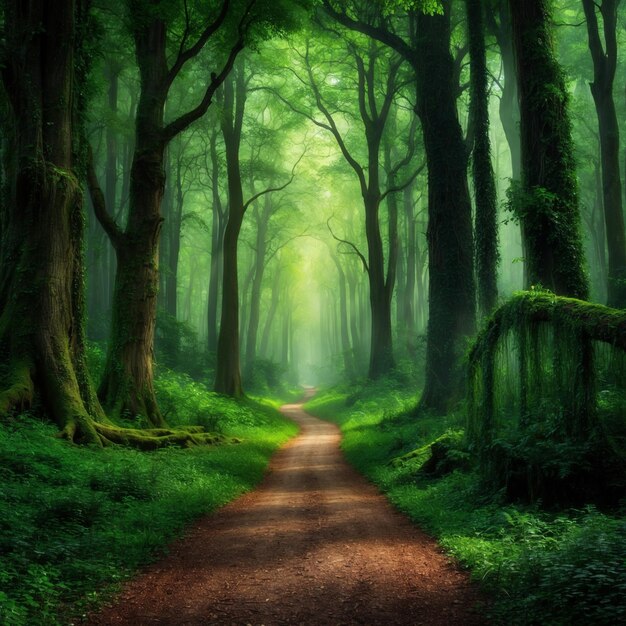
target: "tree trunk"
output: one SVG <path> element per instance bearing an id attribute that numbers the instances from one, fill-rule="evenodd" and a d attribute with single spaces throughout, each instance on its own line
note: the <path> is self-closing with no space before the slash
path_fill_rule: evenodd
<path id="1" fill-rule="evenodd" d="M 428 168 L 429 201 L 428 205 L 429 299 L 429 312 L 425 386 L 420 403 L 420 409 L 444 413 L 461 397 L 462 370 L 460 366 L 464 339 L 474 332 L 476 319 L 471 208 L 467 183 L 467 156 L 456 107 L 457 86 L 450 48 L 450 1 L 445 1 L 443 15 L 425 15 L 418 12 L 416 17 L 417 27 L 416 52 L 413 63 L 417 78 L 417 113 L 421 118 Z"/>
<path id="2" fill-rule="evenodd" d="M 354 371 L 352 359 L 352 351 L 350 343 L 348 322 L 347 309 L 346 279 L 344 271 L 339 260 L 335 254 L 330 255 L 337 269 L 339 281 L 339 305 L 341 345 L 341 349 L 345 373 L 349 380 L 354 380 Z"/>
<path id="3" fill-rule="evenodd" d="M 207 315 L 208 333 L 208 351 L 214 354 L 217 350 L 218 328 L 218 318 L 220 274 L 223 269 L 223 245 L 226 220 L 219 190 L 219 161 L 217 151 L 217 129 L 213 130 L 210 139 L 211 173 L 212 195 L 212 216 L 210 276 L 207 301 L 208 311 Z"/>
<path id="4" fill-rule="evenodd" d="M 590 86 L 595 104 L 599 128 L 602 168 L 603 200 L 608 252 L 608 267 L 607 298 L 609 307 L 626 308 L 626 236 L 623 213 L 619 156 L 619 128 L 613 95 L 613 86 L 617 62 L 617 6 L 619 2 L 615 0 L 602 0 L 599 5 L 592 0 L 582 0 L 586 17 L 589 46 L 594 66 L 594 79 Z M 604 49 L 600 36 L 596 10 L 597 6 L 602 14 L 605 44 Z"/>
<path id="5" fill-rule="evenodd" d="M 406 329 L 406 333 L 409 343 L 414 339 L 416 333 L 414 304 L 415 300 L 416 271 L 417 261 L 416 234 L 416 229 L 413 200 L 413 188 L 411 184 L 403 191 L 403 206 L 405 215 L 406 235 L 406 254 L 407 262 L 405 294 L 403 303 L 402 322 Z"/>
<path id="6" fill-rule="evenodd" d="M 272 284 L 272 289 L 271 300 L 263 330 L 260 345 L 259 351 L 262 357 L 268 358 L 268 346 L 270 334 L 275 316 L 278 307 L 281 287 L 281 283 L 280 278 L 282 265 L 278 265 L 275 272 Z"/>
<path id="7" fill-rule="evenodd" d="M 239 157 L 239 152 L 246 94 L 244 71 L 242 65 L 236 69 L 234 79 L 225 81 L 224 86 L 224 110 L 221 124 L 226 150 L 227 175 L 228 179 L 228 217 L 224 237 L 221 323 L 218 341 L 215 391 L 234 397 L 243 397 L 243 390 L 240 369 L 239 310 L 238 267 L 237 261 L 238 239 L 245 213 Z"/>
<path id="8" fill-rule="evenodd" d="M 391 296 L 393 289 L 388 289 L 385 281 L 383 247 L 378 215 L 380 200 L 380 193 L 377 197 L 366 198 L 366 233 L 368 248 L 368 260 L 369 296 L 371 312 L 371 334 L 369 370 L 368 374 L 370 378 L 377 378 L 389 372 L 394 365 L 392 342 L 391 313 Z"/>
<path id="9" fill-rule="evenodd" d="M 258 331 L 260 320 L 261 291 L 265 269 L 265 260 L 267 245 L 267 232 L 271 209 L 270 197 L 265 195 L 262 213 L 254 212 L 257 219 L 254 271 L 254 277 L 252 283 L 249 308 L 249 319 L 246 340 L 246 357 L 245 366 L 247 375 L 251 376 L 256 356 L 256 348 Z"/>
<path id="10" fill-rule="evenodd" d="M 524 233 L 529 286 L 540 286 L 560 295 L 567 295 L 587 299 L 588 284 L 584 266 L 575 164 L 568 108 L 568 95 L 561 70 L 555 58 L 551 28 L 550 0 L 528 0 L 521 2 L 510 0 L 521 117 L 522 175 L 522 196 L 515 202 Z"/>
<path id="11" fill-rule="evenodd" d="M 475 205 L 476 272 L 478 287 L 478 299 L 479 309 L 483 317 L 489 315 L 496 307 L 498 293 L 497 284 L 497 267 L 499 259 L 496 187 L 491 159 L 488 80 L 483 13 L 483 2 L 479 0 L 466 0 L 471 79 L 470 90 L 470 117 L 475 133 L 472 160 L 472 171 Z"/>
<path id="12" fill-rule="evenodd" d="M 95 429 L 95 421 L 106 421 L 87 373 L 84 354 L 84 304 L 82 242 L 83 234 L 82 192 L 74 171 L 73 143 L 77 101 L 75 97 L 76 27 L 81 8 L 72 0 L 62 0 L 53 4 L 34 0 L 26 5 L 18 2 L 5 4 L 6 44 L 8 53 L 2 75 L 10 105 L 14 137 L 11 204 L 7 209 L 2 247 L 15 251 L 12 260 L 4 256 L 1 273 L 3 311 L 0 320 L 0 339 L 6 350 L 9 373 L 7 383 L 0 395 L 0 414 L 27 409 L 38 396 L 46 411 L 59 425 L 68 439 L 100 444 L 101 439 Z"/>

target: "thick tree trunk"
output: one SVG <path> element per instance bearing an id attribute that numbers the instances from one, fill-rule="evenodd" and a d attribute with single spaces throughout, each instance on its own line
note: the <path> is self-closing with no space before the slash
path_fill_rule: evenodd
<path id="1" fill-rule="evenodd" d="M 597 3 L 592 0 L 582 0 L 586 17 L 589 45 L 594 65 L 594 79 L 590 86 L 595 104 L 599 128 L 602 168 L 603 200 L 608 252 L 608 269 L 607 298 L 609 307 L 626 308 L 626 236 L 623 213 L 619 156 L 619 128 L 613 95 L 613 86 L 617 62 L 617 0 L 602 0 L 598 8 L 602 14 L 605 45 L 604 49 L 601 41 L 596 13 Z"/>
<path id="2" fill-rule="evenodd" d="M 541 286 L 558 294 L 586 298 L 588 294 L 588 284 L 585 272 L 580 227 L 576 173 L 568 109 L 568 96 L 561 69 L 555 58 L 551 28 L 550 0 L 510 0 L 521 118 L 522 180 L 523 194 L 515 203 L 524 234 L 529 286 Z"/>
<path id="3" fill-rule="evenodd" d="M 234 397 L 243 396 L 240 366 L 238 261 L 237 257 L 238 240 L 245 212 L 239 158 L 239 151 L 246 94 L 243 67 L 239 67 L 235 73 L 235 78 L 224 82 L 224 111 L 222 117 L 222 130 L 225 141 L 228 184 L 228 219 L 224 236 L 221 322 L 218 341 L 215 391 Z"/>
<path id="4" fill-rule="evenodd" d="M 74 84 L 75 47 L 66 43 L 74 41 L 77 9 L 74 0 L 64 0 L 53 4 L 41 0 L 28 3 L 5 3 L 5 18 L 8 54 L 1 74 L 9 98 L 14 135 L 11 205 L 6 208 L 6 222 L 3 229 L 3 247 L 14 252 L 11 258 L 3 257 L 1 276 L 3 309 L 0 318 L 0 339 L 6 351 L 9 374 L 6 387 L 0 392 L 0 414 L 28 408 L 38 396 L 46 411 L 59 425 L 68 439 L 99 444 L 101 440 L 94 423 L 105 419 L 88 376 L 84 355 L 84 306 L 82 245 L 83 223 L 81 187 L 74 173 L 73 142 L 76 107 Z"/>
<path id="5" fill-rule="evenodd" d="M 420 403 L 420 409 L 444 413 L 461 397 L 461 359 L 465 338 L 474 332 L 476 319 L 473 265 L 473 242 L 470 199 L 467 183 L 467 156 L 456 107 L 457 86 L 450 49 L 450 2 L 444 2 L 445 15 L 431 15 L 417 14 L 416 54 L 413 63 L 416 72 L 418 89 L 417 112 L 421 119 L 428 166 L 429 200 L 428 206 L 429 296 L 429 312 L 425 386 Z"/>

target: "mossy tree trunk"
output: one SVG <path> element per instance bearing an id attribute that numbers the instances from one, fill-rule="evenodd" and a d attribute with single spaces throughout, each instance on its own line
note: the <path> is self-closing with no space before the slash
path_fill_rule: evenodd
<path id="1" fill-rule="evenodd" d="M 9 100 L 14 142 L 10 204 L 5 207 L 5 225 L 2 243 L 13 255 L 3 257 L 0 329 L 0 340 L 6 348 L 8 372 L 0 397 L 0 414 L 28 408 L 38 396 L 47 414 L 58 423 L 67 439 L 92 443 L 101 443 L 93 423 L 106 420 L 87 373 L 84 354 L 83 224 L 81 187 L 76 176 L 77 98 L 77 22 L 82 19 L 84 7 L 73 0 L 62 0 L 54 3 L 35 0 L 28 3 L 6 2 L 4 6 L 7 44 L 2 77 Z"/>
<path id="2" fill-rule="evenodd" d="M 158 250 L 162 223 L 161 208 L 165 182 L 164 165 L 164 151 L 169 142 L 186 129 L 206 112 L 216 91 L 230 71 L 237 55 L 243 47 L 243 24 L 219 74 L 212 73 L 201 101 L 198 105 L 167 124 L 164 123 L 164 111 L 171 85 L 188 61 L 196 57 L 225 21 L 230 3 L 224 0 L 219 13 L 187 48 L 181 47 L 172 64 L 168 64 L 166 47 L 168 24 L 145 3 L 135 0 L 129 3 L 129 16 L 141 83 L 141 90 L 135 119 L 135 145 L 130 175 L 129 212 L 126 227 L 122 230 L 106 210 L 103 202 L 94 203 L 98 218 L 110 237 L 116 252 L 117 262 L 111 332 L 105 368 L 98 395 L 111 415 L 140 416 L 153 426 L 164 427 L 164 420 L 158 408 L 153 385 L 153 353 L 158 291 Z M 98 183 L 92 175 L 90 187 L 94 190 Z"/>
<path id="3" fill-rule="evenodd" d="M 470 86 L 470 114 L 475 133 L 472 160 L 472 174 L 474 186 L 475 206 L 476 272 L 477 278 L 479 309 L 483 316 L 489 315 L 495 308 L 498 294 L 497 283 L 497 267 L 499 258 L 498 243 L 497 204 L 496 189 L 491 158 L 488 81 L 488 74 L 485 43 L 485 29 L 483 15 L 483 2 L 479 0 L 466 0 L 471 79 Z"/>
<path id="4" fill-rule="evenodd" d="M 584 267 L 575 163 L 568 107 L 568 94 L 561 69 L 555 55 L 551 22 L 551 0 L 509 0 L 516 63 L 520 109 L 520 123 L 522 158 L 522 194 L 514 203 L 524 234 L 528 287 L 539 285 L 561 295 L 567 295 L 585 299 L 588 294 L 588 282 Z"/>
<path id="5" fill-rule="evenodd" d="M 583 0 L 583 6 L 586 18 L 589 47 L 594 65 L 594 79 L 590 86 L 594 100 L 598 119 L 601 152 L 603 200 L 607 239 L 608 259 L 607 299 L 609 307 L 626 308 L 626 236 L 622 206 L 621 182 L 619 156 L 619 128 L 613 93 L 613 87 L 617 64 L 617 7 L 620 1 L 612 0 L 603 0 L 599 3 L 589 0 Z M 604 46 L 602 43 L 596 10 L 601 13 L 603 22 Z"/>

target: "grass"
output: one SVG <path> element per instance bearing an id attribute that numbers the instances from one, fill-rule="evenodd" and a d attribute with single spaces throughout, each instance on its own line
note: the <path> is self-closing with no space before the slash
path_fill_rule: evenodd
<path id="1" fill-rule="evenodd" d="M 30 414 L 19 415 L 12 422 L 0 424 L 0 623 L 12 626 L 66 624 L 77 618 L 114 589 L 115 584 L 129 577 L 139 566 L 158 557 L 188 523 L 253 488 L 263 476 L 271 454 L 296 432 L 296 426 L 278 414 L 274 403 L 256 400 L 237 402 L 218 396 L 186 376 L 164 371 L 157 380 L 158 396 L 173 426 L 199 422 L 211 430 L 240 439 L 241 443 L 186 450 L 170 449 L 147 453 L 116 447 L 100 450 L 74 446 L 55 438 L 56 428 Z"/>
<path id="2" fill-rule="evenodd" d="M 590 506 L 579 510 L 545 511 L 539 506 L 515 505 L 504 501 L 501 495 L 486 488 L 475 471 L 457 471 L 439 478 L 428 477 L 419 470 L 428 456 L 428 444 L 447 432 L 458 433 L 464 426 L 463 414 L 451 415 L 444 418 L 412 417 L 410 409 L 416 405 L 417 397 L 388 380 L 364 387 L 356 393 L 344 388 L 331 389 L 312 399 L 305 407 L 311 413 L 338 423 L 344 434 L 342 446 L 348 460 L 385 492 L 393 504 L 438 539 L 442 546 L 466 567 L 492 598 L 489 610 L 492 623 L 511 625 L 612 625 L 626 622 L 626 521 L 619 511 L 601 512 Z M 427 446 L 407 462 L 391 463 L 395 458 Z"/>

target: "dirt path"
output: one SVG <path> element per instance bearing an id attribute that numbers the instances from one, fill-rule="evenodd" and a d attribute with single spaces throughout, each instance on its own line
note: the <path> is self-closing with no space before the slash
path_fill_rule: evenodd
<path id="1" fill-rule="evenodd" d="M 300 405 L 287 405 L 281 410 L 301 426 L 301 434 L 278 452 L 270 466 L 271 471 L 259 488 L 197 523 L 186 536 L 173 544 L 169 555 L 127 584 L 113 606 L 91 619 L 90 624 L 172 624 L 315 625 L 334 626 L 343 624 L 451 626 L 484 623 L 471 611 L 479 596 L 463 574 L 444 557 L 433 540 L 414 528 L 406 518 L 395 511 L 381 494 L 346 463 L 339 449 L 340 433 L 335 426 L 304 414 Z"/>

